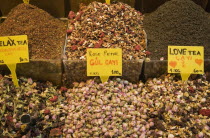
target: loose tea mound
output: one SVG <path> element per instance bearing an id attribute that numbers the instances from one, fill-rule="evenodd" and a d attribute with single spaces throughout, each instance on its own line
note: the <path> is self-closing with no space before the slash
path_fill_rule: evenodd
<path id="1" fill-rule="evenodd" d="M 167 58 L 167 49 L 168 45 L 193 46 L 205 46 L 205 58 L 210 58 L 210 23 L 209 16 L 200 6 L 196 5 L 193 1 L 189 0 L 172 0 L 167 2 L 161 6 L 154 12 L 145 16 L 144 21 L 144 25 L 148 40 L 148 50 L 152 52 L 152 59 L 158 59 L 162 57 Z"/>
<path id="2" fill-rule="evenodd" d="M 19 35 L 26 35 L 28 36 L 29 44 L 29 54 L 31 59 L 59 59 L 61 56 L 61 48 L 64 43 L 65 39 L 65 29 L 66 31 L 65 23 L 53 17 L 45 11 L 35 6 L 28 4 L 23 4 L 20 4 L 11 10 L 11 11 L 8 15 L 7 19 L 1 24 L 0 25 L 0 36 Z"/>
<path id="3" fill-rule="evenodd" d="M 123 52 L 123 59 L 136 59 L 136 60 L 144 58 L 145 54 L 144 52 L 146 47 L 145 37 L 145 33 L 143 30 L 143 22 L 142 24 L 143 17 L 140 12 L 138 12 L 133 8 L 126 4 L 120 3 L 108 5 L 104 3 L 97 2 L 93 2 L 86 6 L 82 5 L 79 12 L 75 13 L 72 11 L 70 11 L 69 16 L 70 20 L 69 21 L 69 30 L 66 32 L 69 33 L 68 40 L 68 44 L 66 48 L 66 54 L 68 59 L 85 59 L 86 48 L 122 48 Z"/>

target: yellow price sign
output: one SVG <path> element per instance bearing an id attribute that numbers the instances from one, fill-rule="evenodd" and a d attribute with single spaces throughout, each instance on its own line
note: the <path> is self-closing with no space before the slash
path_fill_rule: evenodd
<path id="1" fill-rule="evenodd" d="M 29 4 L 29 1 L 31 0 L 23 0 L 24 3 Z"/>
<path id="2" fill-rule="evenodd" d="M 110 0 L 106 0 L 106 3 L 109 4 L 110 4 Z"/>
<path id="3" fill-rule="evenodd" d="M 168 73 L 181 73 L 182 79 L 184 81 L 188 80 L 190 74 L 203 74 L 204 72 L 204 50 L 203 46 L 168 46 Z"/>
<path id="4" fill-rule="evenodd" d="M 18 86 L 18 83 L 16 75 L 16 64 L 19 63 L 24 63 L 29 62 L 28 44 L 27 35 L 20 35 L 18 36 L 8 36 L 0 37 L 0 65 L 2 64 L 6 64 L 10 70 L 12 75 L 13 81 L 16 86 Z"/>
<path id="5" fill-rule="evenodd" d="M 87 58 L 87 76 L 100 76 L 102 82 L 104 82 L 108 81 L 109 76 L 122 76 L 122 49 L 118 48 L 111 49 L 103 48 L 89 48 L 88 47 L 86 56 Z"/>

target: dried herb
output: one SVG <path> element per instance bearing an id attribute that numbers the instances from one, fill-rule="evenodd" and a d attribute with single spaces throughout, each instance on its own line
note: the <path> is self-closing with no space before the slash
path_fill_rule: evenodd
<path id="1" fill-rule="evenodd" d="M 21 4 L 20 4 L 11 10 L 11 11 L 8 15 L 6 20 L 1 24 L 0 25 L 0 36 L 19 35 L 26 35 L 28 36 L 29 44 L 29 52 L 30 58 L 35 59 L 60 59 L 61 57 L 61 50 L 65 40 L 65 32 L 66 28 L 64 23 L 61 21 L 53 17 L 45 11 L 35 6 L 28 4 L 23 4 L 25 3 Z"/>
<path id="2" fill-rule="evenodd" d="M 146 15 L 145 14 L 144 23 L 145 30 L 148 36 L 148 50 L 152 52 L 152 59 L 159 59 L 162 57 L 167 60 L 167 51 L 168 45 L 187 46 L 205 46 L 205 58 L 210 58 L 210 20 L 209 15 L 199 6 L 190 0 L 172 0 L 167 2 L 161 6 L 155 11 L 150 14 Z"/>

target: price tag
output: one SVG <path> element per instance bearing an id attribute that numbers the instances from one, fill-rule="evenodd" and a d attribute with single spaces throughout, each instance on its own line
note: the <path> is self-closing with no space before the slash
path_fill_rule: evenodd
<path id="1" fill-rule="evenodd" d="M 29 4 L 29 1 L 31 0 L 23 0 L 24 3 Z"/>
<path id="2" fill-rule="evenodd" d="M 204 72 L 204 50 L 203 46 L 168 46 L 168 73 L 181 73 L 182 79 L 184 81 L 188 80 L 190 74 L 203 74 Z"/>
<path id="3" fill-rule="evenodd" d="M 20 35 L 18 36 L 8 36 L 0 37 L 0 65 L 2 64 L 6 64 L 10 70 L 12 75 L 13 81 L 16 86 L 18 86 L 18 83 L 16 73 L 16 64 L 19 63 L 24 63 L 29 62 L 28 45 L 27 35 Z"/>
<path id="4" fill-rule="evenodd" d="M 110 4 L 110 0 L 106 0 L 106 3 L 109 4 Z"/>
<path id="5" fill-rule="evenodd" d="M 88 48 L 87 51 L 86 58 L 87 56 L 87 76 L 100 76 L 102 82 L 104 82 L 108 81 L 109 76 L 122 76 L 122 49 L 118 48 L 111 49 L 103 48 Z"/>

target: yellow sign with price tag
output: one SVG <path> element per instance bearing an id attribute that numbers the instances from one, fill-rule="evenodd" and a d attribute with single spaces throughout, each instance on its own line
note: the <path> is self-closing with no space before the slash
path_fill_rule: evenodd
<path id="1" fill-rule="evenodd" d="M 111 49 L 103 48 L 89 48 L 88 47 L 86 56 L 87 58 L 87 76 L 100 76 L 102 82 L 104 82 L 108 81 L 109 76 L 122 76 L 122 49 L 118 48 Z"/>
<path id="2" fill-rule="evenodd" d="M 168 46 L 168 73 L 181 73 L 182 79 L 184 81 L 188 80 L 190 74 L 203 74 L 204 72 L 204 50 L 203 46 Z"/>
<path id="3" fill-rule="evenodd" d="M 27 36 L 28 35 L 21 35 L 17 36 L 8 36 L 0 37 L 0 65 L 2 64 L 6 64 L 10 70 L 12 75 L 13 81 L 16 86 L 18 86 L 18 83 L 16 75 L 16 64 L 19 63 L 24 63 L 29 62 L 28 42 Z"/>
<path id="4" fill-rule="evenodd" d="M 110 4 L 110 0 L 106 0 L 106 3 L 109 4 Z"/>
<path id="5" fill-rule="evenodd" d="M 31 0 L 23 0 L 24 3 L 29 4 L 29 1 Z"/>

